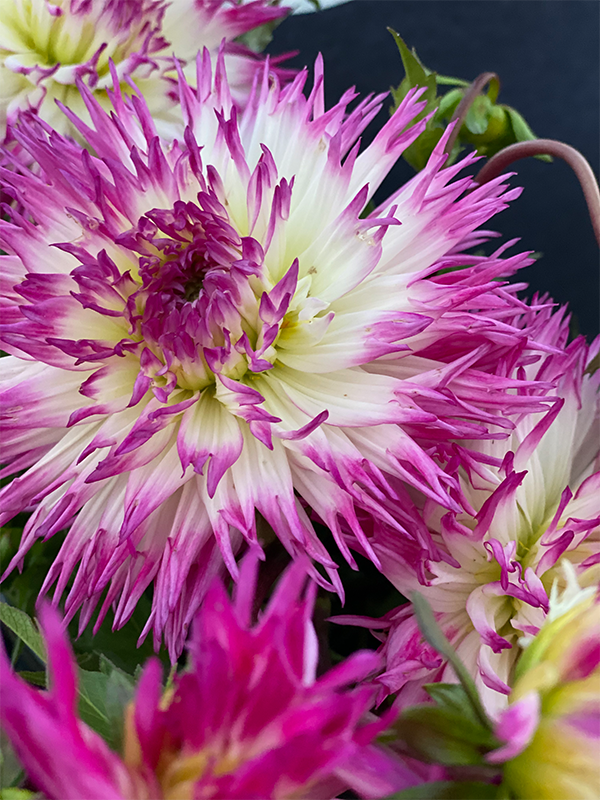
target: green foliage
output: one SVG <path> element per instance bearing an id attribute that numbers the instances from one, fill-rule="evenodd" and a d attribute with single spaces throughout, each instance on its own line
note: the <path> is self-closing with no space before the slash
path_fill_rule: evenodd
<path id="1" fill-rule="evenodd" d="M 417 171 L 423 169 L 470 86 L 469 82 L 461 79 L 440 75 L 424 66 L 414 50 L 410 50 L 400 36 L 389 28 L 397 44 L 404 67 L 405 77 L 397 88 L 390 89 L 394 101 L 393 112 L 412 88 L 424 86 L 425 90 L 420 99 L 426 101 L 427 105 L 412 124 L 431 114 L 425 130 L 411 146 L 404 151 L 403 157 Z M 493 78 L 489 83 L 488 92 L 474 98 L 449 155 L 448 165 L 454 162 L 465 146 L 474 147 L 478 155 L 491 156 L 511 144 L 537 138 L 521 114 L 510 106 L 496 103 L 500 84 Z M 437 90 L 441 87 L 451 87 L 439 97 Z M 541 160 L 551 161 L 550 156 L 539 156 Z"/>
<path id="2" fill-rule="evenodd" d="M 384 800 L 487 800 L 499 797 L 497 786 L 481 782 L 449 781 L 442 781 L 423 784 L 402 791 L 389 796 Z"/>
<path id="3" fill-rule="evenodd" d="M 79 637 L 77 621 L 73 621 L 69 627 L 72 643 L 79 665 L 88 670 L 100 670 L 102 654 L 123 671 L 131 675 L 154 654 L 151 633 L 146 637 L 143 643 L 137 644 L 141 633 L 151 613 L 151 599 L 146 592 L 138 602 L 130 619 L 120 630 L 112 631 L 112 616 L 109 612 L 95 635 L 93 631 L 93 619 Z M 158 654 L 166 670 L 170 667 L 169 659 L 164 648 Z"/>
<path id="4" fill-rule="evenodd" d="M 465 699 L 482 727 L 488 731 L 492 730 L 492 725 L 481 703 L 477 689 L 468 671 L 445 636 L 435 619 L 433 612 L 426 599 L 416 591 L 411 598 L 416 618 L 423 636 L 432 647 L 450 662 L 459 680 Z M 436 701 L 447 707 L 451 699 L 455 704 L 460 693 L 447 691 L 443 694 L 432 692 L 431 687 L 429 692 Z"/>
<path id="5" fill-rule="evenodd" d="M 151 634 L 138 646 L 138 640 L 151 612 L 151 596 L 148 590 L 139 600 L 132 616 L 121 630 L 112 631 L 112 615 L 110 610 L 95 636 L 92 631 L 96 615 L 82 634 L 78 636 L 78 620 L 74 620 L 69 627 L 72 645 L 79 665 L 88 670 L 100 670 L 100 656 L 103 652 L 115 665 L 130 674 L 134 674 L 137 668 L 154 654 Z M 12 614 L 15 609 L 21 609 L 26 616 L 33 617 L 43 582 L 56 558 L 62 542 L 62 536 L 55 536 L 47 541 L 37 541 L 25 557 L 25 564 L 22 572 L 15 570 L 2 583 L 2 595 L 9 601 L 7 614 Z M 0 530 L 0 565 L 3 570 L 17 552 L 27 515 L 23 514 Z M 13 664 L 21 656 L 21 641 L 28 644 L 17 632 L 19 638 L 13 650 Z M 163 647 L 159 655 L 166 668 L 170 666 L 168 657 Z M 21 667 L 33 671 L 40 666 L 30 660 Z M 11 626 L 0 616 L 0 620 L 12 630 Z M 68 585 L 72 584 L 72 577 Z"/>
<path id="6" fill-rule="evenodd" d="M 98 672 L 78 668 L 78 706 L 81 719 L 98 734 L 115 750 L 121 747 L 125 706 L 132 700 L 135 686 L 135 678 L 116 666 L 104 655 L 100 655 Z M 36 623 L 25 613 L 4 603 L 0 603 L 0 620 L 47 666 L 46 648 Z M 47 682 L 46 673 L 34 672 L 21 672 L 19 676 L 38 686 L 45 686 Z"/>
<path id="7" fill-rule="evenodd" d="M 133 677 L 118 669 L 107 659 L 103 659 L 100 672 L 91 672 L 79 669 L 79 712 L 82 719 L 88 726 L 94 730 L 115 750 L 121 750 L 125 709 L 127 705 L 133 698 L 135 683 Z"/>
<path id="8" fill-rule="evenodd" d="M 255 52 L 260 54 L 269 45 L 273 38 L 273 34 L 278 25 L 287 17 L 283 17 L 264 24 L 245 33 L 239 36 L 236 41 L 245 45 Z M 319 0 L 310 0 L 314 4 L 316 10 L 319 10 Z M 276 0 L 271 4 L 276 6 L 280 5 L 279 0 Z"/>
<path id="9" fill-rule="evenodd" d="M 8 798 L 11 796 L 5 793 L 9 788 L 17 785 L 23 779 L 23 771 L 20 763 L 4 732 L 0 729 L 0 798 Z"/>
<path id="10" fill-rule="evenodd" d="M 392 727 L 385 735 L 385 742 L 394 749 L 425 762 L 463 770 L 460 778 L 494 776 L 498 775 L 498 768 L 489 765 L 484 758 L 486 754 L 500 746 L 480 699 L 474 682 L 436 622 L 433 612 L 424 597 L 415 592 L 412 599 L 416 618 L 424 638 L 451 664 L 460 682 L 456 684 L 434 683 L 424 687 L 434 701 L 430 704 L 409 707 L 403 711 Z M 393 798 L 455 798 L 496 797 L 497 788 L 476 782 L 430 784 L 407 791 L 416 793 L 400 793 Z"/>
<path id="11" fill-rule="evenodd" d="M 410 707 L 402 713 L 396 725 L 397 739 L 404 743 L 405 751 L 423 761 L 448 766 L 464 766 L 485 765 L 484 754 L 500 746 L 494 736 L 480 724 L 469 717 L 467 701 L 461 707 L 456 709 L 438 705 L 425 705 Z"/>
<path id="12" fill-rule="evenodd" d="M 40 594 L 41 587 L 58 553 L 61 543 L 61 537 L 56 536 L 46 541 L 38 541 L 25 557 L 25 564 L 22 571 L 15 569 L 2 583 L 2 593 L 9 603 L 21 609 L 31 616 L 35 615 L 35 605 Z M 0 529 L 0 571 L 4 571 L 10 561 L 17 553 L 23 530 L 28 518 L 28 514 L 18 514 L 9 524 Z M 10 482 L 13 478 L 8 478 L 6 482 Z"/>
<path id="13" fill-rule="evenodd" d="M 46 652 L 44 642 L 37 626 L 27 613 L 9 605 L 1 601 L 0 606 L 0 621 L 4 623 L 43 663 L 46 663 Z"/>

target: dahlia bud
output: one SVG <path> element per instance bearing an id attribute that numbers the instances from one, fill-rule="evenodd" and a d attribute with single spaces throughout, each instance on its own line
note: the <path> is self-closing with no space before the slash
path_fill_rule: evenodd
<path id="1" fill-rule="evenodd" d="M 509 708 L 500 719 L 495 733 L 508 744 L 487 758 L 496 762 L 519 752 L 504 765 L 505 782 L 518 798 L 553 800 L 558 797 L 572 800 L 597 798 L 600 793 L 600 763 L 598 756 L 600 749 L 600 605 L 595 587 L 580 590 L 571 566 L 567 587 L 559 602 L 551 597 L 551 610 L 547 622 L 528 646 L 517 667 L 515 684 L 509 700 Z"/>

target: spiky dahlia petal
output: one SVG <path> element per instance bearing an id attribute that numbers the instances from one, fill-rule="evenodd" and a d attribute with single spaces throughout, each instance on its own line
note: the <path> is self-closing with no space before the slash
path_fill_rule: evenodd
<path id="1" fill-rule="evenodd" d="M 308 100 L 302 93 L 305 72 L 283 90 L 266 69 L 241 118 L 232 103 L 221 57 L 213 77 L 210 54 L 198 57 L 196 90 L 179 77 L 186 128 L 183 142 L 161 145 L 144 101 L 112 92 L 116 115 L 108 116 L 86 85 L 78 83 L 93 125 L 69 116 L 96 155 L 53 132 L 36 116 L 25 120 L 14 135 L 40 166 L 40 173 L 5 171 L 4 182 L 28 212 L 0 224 L 7 271 L 17 281 L 5 300 L 11 309 L 2 336 L 13 374 L 2 391 L 12 442 L 13 469 L 31 468 L 3 490 L 4 521 L 26 507 L 34 510 L 12 569 L 36 540 L 72 526 L 44 588 L 57 581 L 57 600 L 77 563 L 80 568 L 65 605 L 69 618 L 81 606 L 84 625 L 105 591 L 99 620 L 113 604 L 116 626 L 125 623 L 144 587 L 155 584 L 151 626 L 175 655 L 211 576 L 223 563 L 237 576 L 236 556 L 243 543 L 257 544 L 256 511 L 263 516 L 293 556 L 305 552 L 325 568 L 312 574 L 322 585 L 342 591 L 334 562 L 317 537 L 310 517 L 327 521 L 347 561 L 354 563 L 342 528 L 351 530 L 350 542 L 379 563 L 370 541 L 371 526 L 385 523 L 418 552 L 436 556 L 438 548 L 412 508 L 407 484 L 455 513 L 460 509 L 460 483 L 432 458 L 431 442 L 504 435 L 514 424 L 504 415 L 546 408 L 543 392 L 528 393 L 525 378 L 502 377 L 503 365 L 524 351 L 544 349 L 513 319 L 523 304 L 497 280 L 529 262 L 524 255 L 508 258 L 459 255 L 474 228 L 514 197 L 499 180 L 465 195 L 469 181 L 451 182 L 457 168 L 443 170 L 442 141 L 423 177 L 417 176 L 385 210 L 361 220 L 360 213 L 391 164 L 421 131 L 424 122 L 408 127 L 423 105 L 412 91 L 369 148 L 358 155 L 356 140 L 383 98 L 366 99 L 348 114 L 349 92 L 330 111 L 324 111 L 322 63 L 317 61 L 315 86 Z M 30 413 L 23 410 L 25 393 L 34 395 L 41 414 L 27 436 Z M 42 365 L 17 366 L 25 358 Z"/>

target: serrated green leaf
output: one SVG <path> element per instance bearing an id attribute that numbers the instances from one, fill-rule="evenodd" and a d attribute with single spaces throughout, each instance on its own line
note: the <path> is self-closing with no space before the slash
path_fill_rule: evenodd
<path id="1" fill-rule="evenodd" d="M 385 800 L 491 800 L 498 796 L 498 787 L 493 785 L 480 782 L 467 782 L 463 781 L 457 782 L 443 781 L 422 784 L 388 796 Z"/>
<path id="2" fill-rule="evenodd" d="M 14 634 L 22 640 L 43 663 L 47 661 L 45 645 L 42 636 L 33 620 L 24 612 L 4 602 L 0 602 L 0 621 L 4 623 Z"/>
<path id="3" fill-rule="evenodd" d="M 415 614 L 420 630 L 428 643 L 450 662 L 460 682 L 463 687 L 475 714 L 483 726 L 491 731 L 493 727 L 483 707 L 475 684 L 468 671 L 437 623 L 432 610 L 426 599 L 419 592 L 414 592 L 411 598 Z"/>

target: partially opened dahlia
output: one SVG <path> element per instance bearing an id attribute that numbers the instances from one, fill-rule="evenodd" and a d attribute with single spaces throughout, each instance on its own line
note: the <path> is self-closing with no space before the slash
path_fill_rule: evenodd
<path id="1" fill-rule="evenodd" d="M 47 606 L 41 615 L 49 660 L 50 692 L 41 692 L 14 674 L 0 645 L 0 674 L 4 691 L 0 720 L 22 763 L 31 784 L 50 800 L 187 800 L 198 798 L 225 800 L 275 800 L 334 797 L 349 787 L 371 799 L 422 782 L 414 772 L 372 742 L 389 722 L 389 717 L 366 719 L 373 695 L 368 687 L 350 688 L 376 668 L 379 656 L 361 651 L 317 679 L 318 642 L 311 620 L 315 594 L 312 587 L 305 591 L 305 568 L 297 562 L 284 575 L 258 623 L 251 623 L 257 560 L 251 553 L 242 568 L 244 578 L 232 603 L 218 580 L 211 588 L 195 623 L 188 647 L 189 665 L 163 693 L 160 661 L 149 660 L 140 679 L 133 704 L 126 709 L 123 751 L 118 754 L 78 718 L 76 663 L 57 614 Z"/>
<path id="2" fill-rule="evenodd" d="M 5 294 L 3 343 L 12 356 L 3 362 L 6 474 L 23 473 L 2 491 L 2 522 L 23 510 L 33 510 L 12 570 L 35 541 L 72 526 L 43 588 L 56 584 L 59 598 L 79 564 L 65 607 L 69 618 L 81 607 L 84 626 L 106 589 L 99 621 L 113 604 L 117 627 L 125 623 L 144 589 L 154 581 L 152 625 L 158 640 L 164 631 L 172 653 L 180 652 L 185 632 L 212 575 L 224 562 L 234 577 L 241 544 L 257 542 L 256 513 L 260 513 L 291 554 L 306 553 L 325 569 L 314 577 L 342 592 L 335 563 L 316 536 L 309 513 L 326 522 L 348 562 L 354 563 L 339 523 L 378 564 L 356 516 L 381 518 L 424 553 L 437 551 L 424 526 L 403 523 L 409 485 L 446 508 L 457 510 L 458 480 L 444 472 L 428 453 L 432 442 L 501 435 L 512 427 L 507 411 L 544 408 L 545 397 L 523 391 L 527 381 L 494 375 L 495 367 L 528 347 L 527 331 L 511 323 L 520 304 L 497 277 L 511 274 L 528 259 L 460 255 L 481 236 L 472 231 L 515 196 L 498 180 L 474 189 L 469 178 L 451 182 L 460 167 L 444 168 L 443 140 L 425 169 L 366 219 L 360 215 L 394 161 L 423 129 L 423 121 L 406 130 L 423 105 L 413 91 L 360 156 L 357 138 L 379 108 L 381 98 L 364 100 L 348 113 L 351 91 L 325 113 L 320 62 L 310 99 L 303 97 L 304 73 L 284 89 L 266 72 L 238 121 L 221 60 L 213 82 L 209 54 L 204 51 L 196 93 L 181 79 L 182 104 L 187 125 L 185 143 L 161 144 L 144 101 L 113 96 L 116 114 L 110 119 L 83 84 L 79 85 L 95 125 L 92 129 L 64 110 L 89 145 L 85 150 L 50 130 L 34 115 L 24 120 L 15 136 L 40 166 L 40 174 L 4 172 L 6 186 L 25 211 L 1 226 Z"/>
<path id="3" fill-rule="evenodd" d="M 561 312 L 552 316 L 542 311 L 533 325 L 538 342 L 545 342 L 550 351 L 539 363 L 528 365 L 527 373 L 536 381 L 556 383 L 554 407 L 544 413 L 524 414 L 515 418 L 516 426 L 508 441 L 467 442 L 452 449 L 463 496 L 471 511 L 454 514 L 426 500 L 423 515 L 439 547 L 440 559 L 417 564 L 393 531 L 382 531 L 373 544 L 386 575 L 407 597 L 413 589 L 423 593 L 437 614 L 440 624 L 475 678 L 487 707 L 493 713 L 504 707 L 522 644 L 539 630 L 546 617 L 551 587 L 564 585 L 564 572 L 556 567 L 562 561 L 569 561 L 582 586 L 598 585 L 600 574 L 600 374 L 589 367 L 600 347 L 600 338 L 589 347 L 581 337 L 567 345 L 568 321 Z M 388 665 L 380 680 L 388 692 L 403 691 L 401 703 L 415 702 L 421 684 L 433 679 L 448 680 L 452 668 L 442 668 L 441 660 L 421 638 L 409 607 L 404 606 L 378 625 L 390 630 L 384 649 Z"/>
<path id="4" fill-rule="evenodd" d="M 173 58 L 180 60 L 190 80 L 195 79 L 195 55 L 206 46 L 215 58 L 222 41 L 226 40 L 225 55 L 231 87 L 236 101 L 243 104 L 247 99 L 255 72 L 261 65 L 261 60 L 247 47 L 232 40 L 257 27 L 286 15 L 289 9 L 272 5 L 269 0 L 242 1 L 223 0 L 3 0 L 0 18 L 0 138 L 5 138 L 7 127 L 15 122 L 20 111 L 34 109 L 47 121 L 63 133 L 74 133 L 75 129 L 54 102 L 59 100 L 80 116 L 88 116 L 76 79 L 83 79 L 94 92 L 98 101 L 108 106 L 107 90 L 113 82 L 109 67 L 112 59 L 119 80 L 125 87 L 128 78 L 134 79 L 144 95 L 162 135 L 172 138 L 181 126 Z"/>

